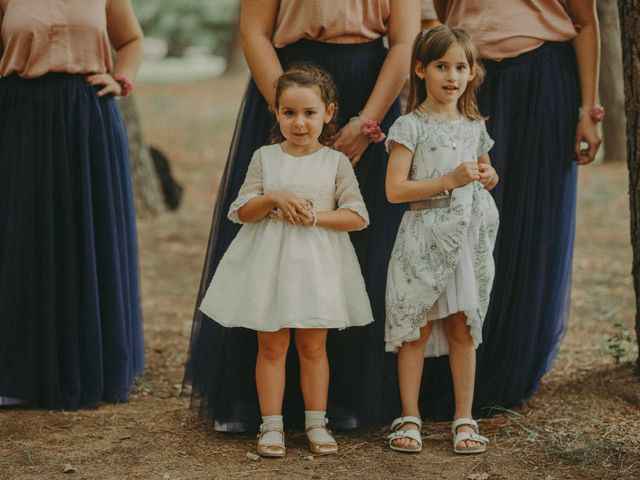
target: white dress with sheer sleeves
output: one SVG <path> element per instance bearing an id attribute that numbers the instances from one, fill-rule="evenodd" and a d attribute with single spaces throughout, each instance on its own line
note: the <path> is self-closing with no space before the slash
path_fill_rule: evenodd
<path id="1" fill-rule="evenodd" d="M 244 224 L 222 259 L 200 306 L 200 310 L 216 322 L 227 327 L 243 327 L 259 331 L 276 331 L 282 328 L 343 328 L 371 323 L 373 318 L 358 261 L 348 233 L 317 227 L 306 227 L 273 220 L 268 217 L 260 221 Z M 243 185 L 228 214 L 230 220 L 239 223 L 238 210 L 254 197 L 273 191 L 287 190 L 311 201 L 316 211 L 347 209 L 354 211 L 368 224 L 369 218 L 352 168 L 347 158 L 341 153 L 326 147 L 310 155 L 295 157 L 284 153 L 280 144 L 258 148 L 252 159 Z"/>

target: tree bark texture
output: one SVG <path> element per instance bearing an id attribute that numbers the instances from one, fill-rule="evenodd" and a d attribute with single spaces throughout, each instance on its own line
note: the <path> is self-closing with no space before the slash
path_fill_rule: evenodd
<path id="1" fill-rule="evenodd" d="M 597 11 L 600 25 L 601 39 L 601 72 L 599 86 L 600 99 L 606 111 L 606 118 L 603 123 L 604 155 L 604 161 L 623 161 L 627 158 L 626 151 L 626 119 L 624 103 L 622 60 L 622 52 L 620 38 L 620 29 L 617 0 L 597 0 Z"/>
<path id="2" fill-rule="evenodd" d="M 619 15 L 621 28 L 621 40 L 623 61 L 625 104 L 627 123 L 627 159 L 629 172 L 630 226 L 632 250 L 632 273 L 634 285 L 636 304 L 635 329 L 637 341 L 640 347 L 640 200 L 640 0 L 618 0 Z M 638 373 L 640 373 L 640 354 L 636 363 Z"/>
<path id="3" fill-rule="evenodd" d="M 120 104 L 127 130 L 128 136 L 132 175 L 136 214 L 140 218 L 150 217 L 167 210 L 160 184 L 148 147 L 144 141 L 139 116 L 133 95 L 120 98 Z"/>
<path id="4" fill-rule="evenodd" d="M 233 32 L 227 55 L 227 65 L 225 73 L 232 75 L 246 75 L 248 72 L 248 67 L 241 47 L 240 38 L 239 17 L 240 13 L 238 8 L 237 14 L 234 20 Z"/>

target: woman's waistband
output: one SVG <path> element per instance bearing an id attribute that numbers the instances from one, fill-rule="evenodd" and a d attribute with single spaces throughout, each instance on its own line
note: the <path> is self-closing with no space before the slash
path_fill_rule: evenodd
<path id="1" fill-rule="evenodd" d="M 22 83 L 30 85 L 48 85 L 70 83 L 85 82 L 84 77 L 85 79 L 86 74 L 76 74 L 66 73 L 52 72 L 41 76 L 32 78 L 23 78 L 16 74 L 9 75 L 9 76 L 0 78 L 0 81 Z"/>
<path id="2" fill-rule="evenodd" d="M 384 55 L 386 51 L 382 38 L 373 41 L 361 43 L 330 43 L 306 39 L 302 39 L 284 47 L 276 49 L 279 57 L 304 56 L 306 57 L 320 55 L 329 55 L 338 57 L 343 56 L 350 56 L 355 54 L 359 56 L 375 56 Z"/>
<path id="3" fill-rule="evenodd" d="M 563 42 L 553 42 L 549 41 L 532 50 L 523 53 L 515 57 L 507 58 L 498 61 L 486 59 L 482 59 L 482 64 L 488 69 L 495 69 L 506 68 L 515 65 L 532 62 L 548 55 L 562 54 L 571 53 L 573 49 L 571 41 Z"/>

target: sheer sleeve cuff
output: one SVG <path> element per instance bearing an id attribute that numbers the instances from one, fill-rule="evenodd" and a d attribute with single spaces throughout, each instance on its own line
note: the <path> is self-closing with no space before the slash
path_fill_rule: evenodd
<path id="1" fill-rule="evenodd" d="M 370 221 L 369 217 L 368 212 L 364 203 L 353 202 L 342 205 L 340 205 L 339 209 L 347 209 L 352 211 L 359 215 L 363 219 L 364 223 L 362 227 L 358 230 L 362 230 L 369 226 Z"/>
<path id="2" fill-rule="evenodd" d="M 239 224 L 243 224 L 238 215 L 238 210 L 248 203 L 252 199 L 259 196 L 260 194 L 252 192 L 244 195 L 239 196 L 231 205 L 227 216 L 229 220 L 235 223 Z"/>

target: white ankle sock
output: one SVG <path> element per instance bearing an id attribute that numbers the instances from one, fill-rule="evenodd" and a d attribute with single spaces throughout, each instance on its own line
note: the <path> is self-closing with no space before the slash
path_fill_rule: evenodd
<path id="1" fill-rule="evenodd" d="M 305 411 L 305 430 L 311 426 L 326 426 L 326 411 Z M 322 428 L 313 428 L 306 433 L 312 442 L 319 443 L 331 443 L 335 441 L 326 429 Z"/>
<path id="2" fill-rule="evenodd" d="M 267 431 L 262 437 L 258 443 L 265 444 L 280 444 L 283 440 L 283 434 L 278 431 Z M 271 415 L 269 416 L 262 416 L 262 427 L 272 426 L 276 426 L 283 430 L 283 415 Z"/>

